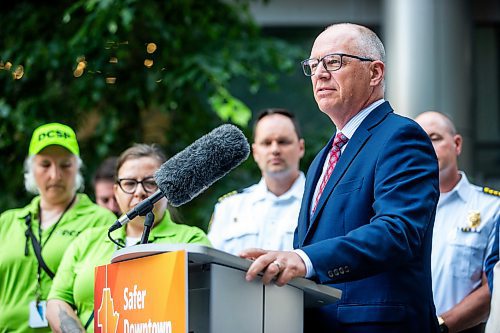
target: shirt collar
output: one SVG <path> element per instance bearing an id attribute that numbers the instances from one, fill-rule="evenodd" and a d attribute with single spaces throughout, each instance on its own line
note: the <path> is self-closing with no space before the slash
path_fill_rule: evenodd
<path id="1" fill-rule="evenodd" d="M 269 191 L 263 177 L 256 186 L 256 190 L 254 192 L 255 196 L 254 197 L 255 201 L 258 201 L 271 198 L 275 200 L 286 200 L 292 197 L 296 198 L 301 199 L 304 191 L 305 181 L 305 177 L 304 173 L 300 171 L 299 175 L 292 185 L 290 189 L 279 197 Z"/>
<path id="2" fill-rule="evenodd" d="M 151 230 L 149 237 L 149 242 L 154 242 L 155 239 L 159 238 L 163 238 L 172 237 L 176 235 L 176 231 L 175 224 L 171 219 L 167 209 L 164 216 L 161 221 L 156 224 Z M 124 242 L 126 238 L 126 227 L 124 228 L 122 227 L 119 232 L 119 236 L 117 238 Z M 106 239 L 107 241 L 111 241 L 107 238 Z"/>
<path id="3" fill-rule="evenodd" d="M 472 189 L 471 185 L 466 176 L 464 172 L 460 171 L 459 171 L 461 178 L 457 185 L 455 187 L 457 193 L 464 202 L 470 197 Z"/>
<path id="4" fill-rule="evenodd" d="M 256 187 L 254 192 L 256 196 L 257 200 L 265 197 L 269 191 L 268 191 L 266 183 L 264 178 L 262 177 L 259 182 L 255 185 Z"/>
<path id="5" fill-rule="evenodd" d="M 37 196 L 32 199 L 30 203 L 24 207 L 18 210 L 15 214 L 16 218 L 24 221 L 25 217 L 30 214 L 32 214 L 32 218 L 37 219 L 38 208 L 40 200 L 40 196 Z"/>
<path id="6" fill-rule="evenodd" d="M 75 216 L 84 215 L 88 214 L 87 208 L 90 206 L 94 206 L 95 205 L 87 195 L 83 193 L 79 193 L 78 192 L 76 202 L 72 208 L 68 210 L 68 214 L 74 214 Z M 77 208 L 79 209 L 74 209 Z"/>
<path id="7" fill-rule="evenodd" d="M 472 189 L 471 185 L 463 171 L 458 171 L 461 176 L 461 177 L 459 181 L 455 186 L 447 195 L 443 201 L 445 202 L 451 197 L 458 196 L 463 202 L 467 202 L 467 199 L 470 197 Z"/>
<path id="8" fill-rule="evenodd" d="M 172 221 L 169 213 L 166 209 L 165 214 L 160 223 L 157 224 L 151 231 L 151 239 L 170 237 L 175 236 L 177 233 L 178 228 L 176 228 L 176 224 Z"/>
<path id="9" fill-rule="evenodd" d="M 305 176 L 303 172 L 300 172 L 298 177 L 293 184 L 289 191 L 288 191 L 282 196 L 289 194 L 291 198 L 292 196 L 296 198 L 301 199 L 303 195 L 304 191 L 305 183 Z"/>
<path id="10" fill-rule="evenodd" d="M 88 213 L 82 209 L 94 204 L 86 194 L 82 193 L 76 193 L 77 198 L 76 203 L 68 210 L 67 215 L 70 216 L 76 216 Z M 18 214 L 18 218 L 23 218 L 29 213 L 33 214 L 34 219 L 37 220 L 38 218 L 38 211 L 41 198 L 39 194 L 38 196 L 35 196 L 29 204 L 23 208 L 19 210 Z"/>
<path id="11" fill-rule="evenodd" d="M 342 129 L 337 129 L 337 132 L 342 132 L 346 137 L 350 139 L 363 121 L 374 109 L 386 101 L 383 99 L 379 99 L 365 108 L 359 112 L 352 118 L 348 122 Z"/>

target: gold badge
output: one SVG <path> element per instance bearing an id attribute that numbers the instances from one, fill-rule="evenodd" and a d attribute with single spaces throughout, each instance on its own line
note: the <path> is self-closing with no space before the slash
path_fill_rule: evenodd
<path id="1" fill-rule="evenodd" d="M 469 211 L 468 215 L 469 225 L 472 228 L 476 228 L 480 226 L 481 220 L 480 212 L 478 211 Z"/>

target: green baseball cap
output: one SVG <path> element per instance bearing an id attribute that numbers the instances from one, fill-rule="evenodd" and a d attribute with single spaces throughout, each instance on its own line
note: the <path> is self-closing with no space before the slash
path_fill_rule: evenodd
<path id="1" fill-rule="evenodd" d="M 35 129 L 32 136 L 29 148 L 29 155 L 33 155 L 38 154 L 41 150 L 50 145 L 58 145 L 65 148 L 75 155 L 79 156 L 79 148 L 75 132 L 69 126 L 58 123 L 51 123 L 42 125 Z"/>

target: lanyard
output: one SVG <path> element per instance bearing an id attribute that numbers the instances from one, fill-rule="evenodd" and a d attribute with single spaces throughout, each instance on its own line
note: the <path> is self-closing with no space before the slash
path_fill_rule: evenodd
<path id="1" fill-rule="evenodd" d="M 48 241 L 53 234 L 56 228 L 66 213 L 75 201 L 77 195 L 75 195 L 70 202 L 66 207 L 61 215 L 54 225 L 51 231 L 45 241 L 46 242 L 42 242 L 42 218 L 40 205 L 38 205 L 38 210 L 39 226 L 38 230 L 39 238 L 40 256 L 42 251 L 43 247 Z M 37 280 L 36 297 L 37 303 L 40 299 L 41 293 L 41 272 L 42 268 L 40 262 L 38 262 L 37 273 Z"/>
<path id="2" fill-rule="evenodd" d="M 57 221 L 54 225 L 53 228 L 44 243 L 42 245 L 42 218 L 40 205 L 38 205 L 39 228 L 39 238 L 40 248 L 42 251 L 43 245 L 45 245 L 48 241 L 50 237 L 51 237 L 60 221 L 61 221 L 66 212 L 67 212 L 74 202 L 76 198 L 76 194 L 70 202 L 66 207 L 61 215 Z"/>

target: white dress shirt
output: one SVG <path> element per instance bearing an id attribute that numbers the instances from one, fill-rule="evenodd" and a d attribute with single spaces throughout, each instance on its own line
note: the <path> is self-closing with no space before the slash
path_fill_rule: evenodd
<path id="1" fill-rule="evenodd" d="M 245 189 L 239 193 L 223 198 L 215 207 L 208 236 L 214 248 L 237 255 L 243 250 L 254 247 L 270 250 L 292 250 L 294 233 L 297 223 L 305 182 L 305 177 L 302 171 L 289 190 L 281 196 L 277 196 L 269 191 L 263 178 L 259 183 Z"/>

